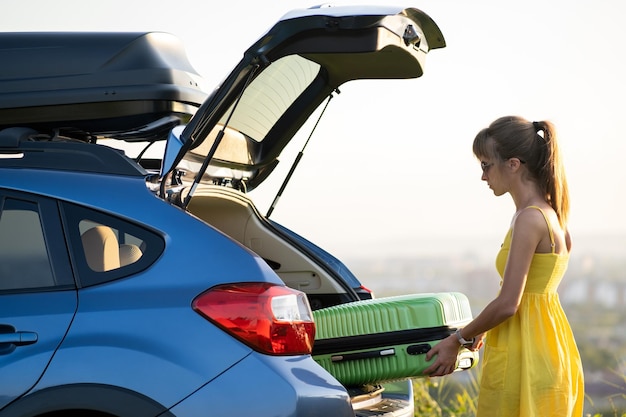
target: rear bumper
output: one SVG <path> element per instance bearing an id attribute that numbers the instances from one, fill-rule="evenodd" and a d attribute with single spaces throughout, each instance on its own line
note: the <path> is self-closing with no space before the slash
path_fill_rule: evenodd
<path id="1" fill-rule="evenodd" d="M 412 380 L 404 380 L 391 382 L 384 384 L 377 390 L 368 395 L 359 395 L 352 390 L 348 390 L 352 397 L 352 404 L 355 411 L 355 417 L 414 417 L 414 411 L 413 386 Z"/>
<path id="2" fill-rule="evenodd" d="M 308 356 L 296 357 L 270 357 L 253 353 L 188 397 L 170 410 L 173 415 L 183 417 L 196 417 L 209 415 L 220 416 L 241 415 L 293 417 L 299 416 L 316 417 L 354 417 L 354 412 L 350 403 L 350 399 L 344 387 Z"/>

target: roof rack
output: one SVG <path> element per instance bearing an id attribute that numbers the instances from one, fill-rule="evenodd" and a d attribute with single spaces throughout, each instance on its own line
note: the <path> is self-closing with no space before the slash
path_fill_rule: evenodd
<path id="1" fill-rule="evenodd" d="M 13 127 L 0 130 L 0 168 L 29 168 L 113 174 L 117 175 L 141 177 L 145 177 L 149 174 L 141 166 L 128 157 L 121 151 L 105 146 L 85 142 L 60 140 L 41 135 L 33 129 L 20 127 Z"/>

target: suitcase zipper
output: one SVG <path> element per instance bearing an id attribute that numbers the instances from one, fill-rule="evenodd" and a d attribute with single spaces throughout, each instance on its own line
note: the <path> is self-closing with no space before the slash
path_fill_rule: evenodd
<path id="1" fill-rule="evenodd" d="M 349 355 L 344 353 L 354 350 L 377 349 L 372 352 L 373 357 L 386 356 L 379 353 L 391 349 L 396 345 L 425 342 L 436 340 L 441 340 L 454 333 L 456 328 L 444 326 L 428 328 L 403 330 L 363 335 L 346 336 L 342 337 L 315 340 L 312 353 L 314 356 L 328 354 L 334 354 L 345 357 Z M 362 353 L 367 354 L 370 352 L 358 352 L 350 355 L 354 355 Z"/>

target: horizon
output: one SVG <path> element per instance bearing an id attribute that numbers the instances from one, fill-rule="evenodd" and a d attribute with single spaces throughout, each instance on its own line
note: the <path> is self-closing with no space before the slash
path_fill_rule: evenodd
<path id="1" fill-rule="evenodd" d="M 406 241 L 375 241 L 367 242 L 363 241 L 358 249 L 350 250 L 335 249 L 335 253 L 317 242 L 313 242 L 337 256 L 337 251 L 341 252 L 339 260 L 352 261 L 367 259 L 376 259 L 381 260 L 407 257 L 417 259 L 431 258 L 435 259 L 458 258 L 474 258 L 478 261 L 485 262 L 494 262 L 504 236 L 449 236 L 431 237 L 427 239 Z M 588 257 L 611 260 L 624 260 L 624 248 L 626 248 L 626 235 L 619 233 L 575 233 L 572 238 L 573 242 L 571 256 L 571 260 L 581 260 Z"/>

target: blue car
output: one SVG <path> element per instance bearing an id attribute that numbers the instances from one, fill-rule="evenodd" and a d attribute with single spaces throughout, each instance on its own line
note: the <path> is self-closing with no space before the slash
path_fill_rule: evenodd
<path id="1" fill-rule="evenodd" d="M 280 153 L 311 114 L 328 100 L 342 83 L 356 79 L 404 79 L 422 76 L 426 53 L 446 45 L 437 25 L 417 8 L 367 7 L 320 7 L 288 13 L 244 53 L 242 60 L 210 95 L 201 88 L 203 80 L 189 64 L 180 41 L 167 33 L 0 33 L 0 211 L 0 417 L 53 416 L 131 417 L 144 416 L 374 416 L 379 415 L 412 416 L 413 410 L 411 383 L 407 381 L 373 387 L 344 387 L 311 357 L 315 334 L 312 310 L 373 296 L 341 262 L 300 235 L 262 215 L 247 193 L 261 185 L 277 166 Z"/>

